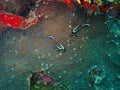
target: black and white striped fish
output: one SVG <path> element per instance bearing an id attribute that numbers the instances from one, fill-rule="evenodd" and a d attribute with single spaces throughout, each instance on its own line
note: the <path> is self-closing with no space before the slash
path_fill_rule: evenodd
<path id="1" fill-rule="evenodd" d="M 83 24 L 85 25 L 80 26 L 82 25 L 79 25 L 72 29 L 71 33 L 73 34 L 77 34 L 79 31 L 86 27 L 91 27 L 91 25 L 89 24 Z"/>

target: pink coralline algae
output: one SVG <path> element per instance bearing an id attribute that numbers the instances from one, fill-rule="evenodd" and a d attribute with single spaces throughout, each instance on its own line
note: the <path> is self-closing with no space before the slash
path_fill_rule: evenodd
<path id="1" fill-rule="evenodd" d="M 38 77 L 38 80 L 41 82 L 45 82 L 49 84 L 53 83 L 54 81 L 55 80 L 51 77 L 47 75 L 43 75 L 43 76 Z"/>

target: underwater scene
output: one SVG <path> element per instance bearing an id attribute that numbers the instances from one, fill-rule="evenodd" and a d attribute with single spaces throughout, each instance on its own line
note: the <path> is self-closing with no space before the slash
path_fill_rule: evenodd
<path id="1" fill-rule="evenodd" d="M 0 0 L 0 90 L 120 90 L 120 0 Z"/>

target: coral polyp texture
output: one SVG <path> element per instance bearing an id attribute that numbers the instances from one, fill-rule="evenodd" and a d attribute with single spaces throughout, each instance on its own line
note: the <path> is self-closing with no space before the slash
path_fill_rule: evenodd
<path id="1" fill-rule="evenodd" d="M 0 90 L 120 90 L 120 0 L 0 0 Z"/>

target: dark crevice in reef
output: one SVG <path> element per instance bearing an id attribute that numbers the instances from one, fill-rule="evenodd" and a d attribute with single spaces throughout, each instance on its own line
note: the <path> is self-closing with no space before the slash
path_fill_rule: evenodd
<path id="1" fill-rule="evenodd" d="M 78 6 L 80 5 L 76 3 L 74 3 L 75 5 L 74 6 L 74 10 L 77 16 L 80 17 L 87 19 L 91 17 L 86 13 L 86 9 L 82 7 Z"/>
<path id="2" fill-rule="evenodd" d="M 34 10 L 35 8 L 36 2 L 35 4 L 36 0 L 27 0 L 23 1 L 21 0 L 21 5 L 22 5 L 18 12 L 19 15 L 26 18 L 28 15 L 30 11 L 30 10 Z"/>

